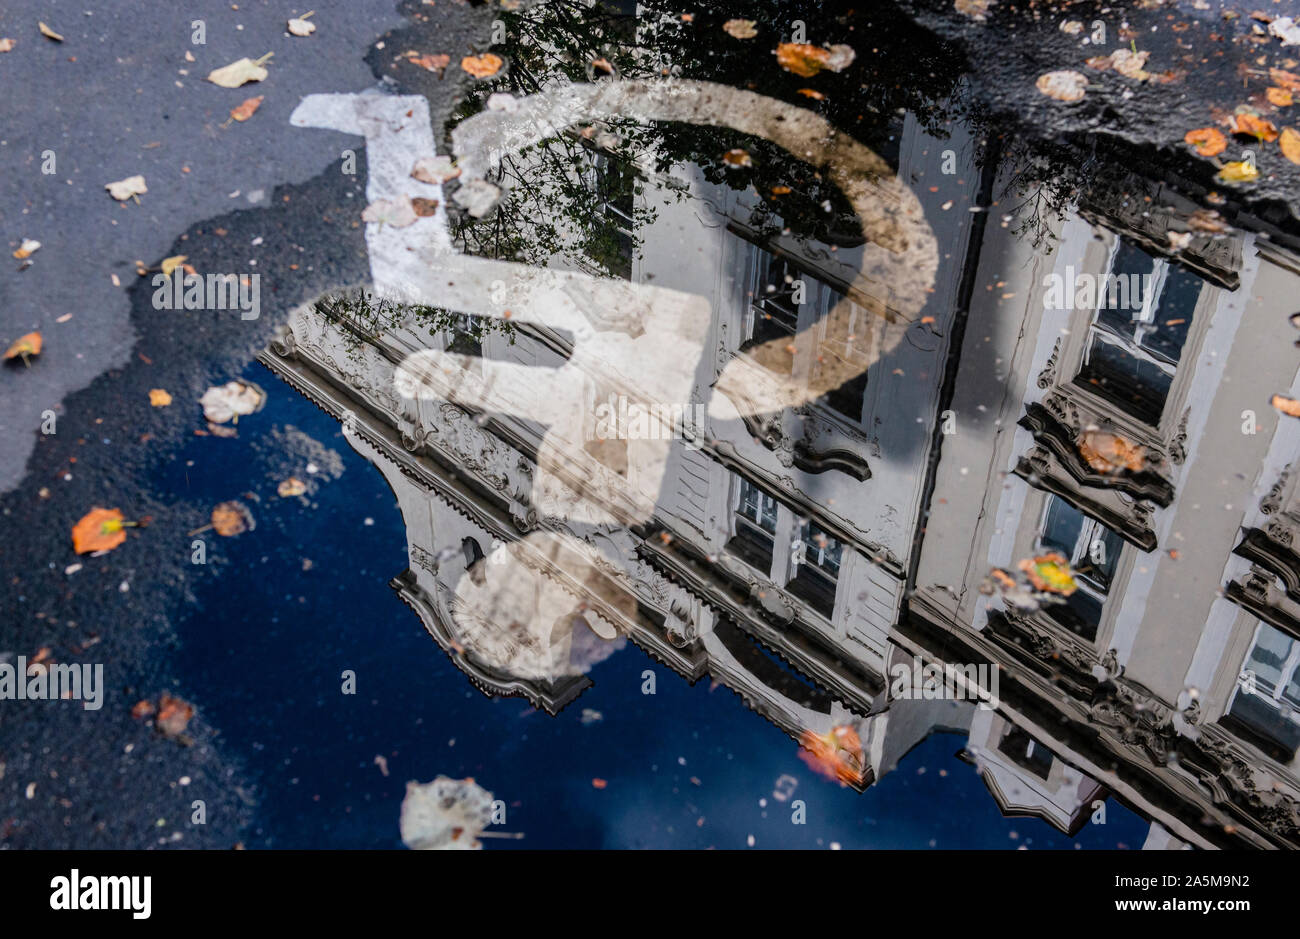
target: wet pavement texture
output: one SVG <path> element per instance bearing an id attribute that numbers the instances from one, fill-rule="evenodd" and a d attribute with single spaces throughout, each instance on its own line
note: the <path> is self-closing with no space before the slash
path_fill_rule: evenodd
<path id="1" fill-rule="evenodd" d="M 288 10 L 259 2 L 160 12 L 133 4 L 50 12 L 14 2 L 0 20 L 6 90 L 0 213 L 13 252 L 29 237 L 42 246 L 0 279 L 4 344 L 37 329 L 42 352 L 4 365 L 0 663 L 103 664 L 103 705 L 8 699 L 0 667 L 0 845 L 7 847 L 386 847 L 443 845 L 417 809 L 436 776 L 475 779 L 492 814 L 454 829 L 494 850 L 536 847 L 1293 847 L 1300 838 L 1300 556 L 1294 551 L 1297 366 L 1294 325 L 1297 163 L 1288 158 L 1289 95 L 1300 78 L 1282 3 L 1265 16 L 1219 3 L 764 5 L 629 10 L 572 3 L 317 4 L 312 36 L 286 34 Z M 184 301 L 187 267 L 258 289 L 256 318 Z M 99 505 L 143 523 L 107 552 L 76 554 L 69 532 Z M 203 80 L 214 67 L 274 51 L 265 80 L 229 90 Z M 229 381 L 244 382 L 259 406 L 224 421 L 198 399 Z M 120 204 L 101 187 L 139 172 L 150 190 Z M 1223 151 L 1203 157 L 1183 138 L 1195 128 L 1219 128 Z M 226 536 L 213 508 L 233 501 L 248 530 Z M 230 108 L 266 96 L 247 121 L 228 121 Z M 416 158 L 455 156 L 414 179 Z"/>

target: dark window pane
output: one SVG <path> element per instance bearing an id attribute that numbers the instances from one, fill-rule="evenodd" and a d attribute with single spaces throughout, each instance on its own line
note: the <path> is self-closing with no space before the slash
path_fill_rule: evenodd
<path id="1" fill-rule="evenodd" d="M 1087 545 L 1077 568 L 1078 573 L 1092 581 L 1104 590 L 1109 588 L 1112 582 L 1123 543 L 1121 538 L 1108 528 L 1100 526 L 1091 543 Z"/>
<path id="2" fill-rule="evenodd" d="M 1050 616 L 1060 625 L 1084 639 L 1092 642 L 1095 638 L 1101 617 L 1103 602 L 1080 589 L 1076 589 L 1063 603 L 1054 603 L 1044 607 Z"/>
<path id="3" fill-rule="evenodd" d="M 1202 286 L 1202 279 L 1179 267 L 1171 266 L 1167 273 L 1155 313 L 1153 327 L 1144 332 L 1141 342 L 1143 348 L 1172 363 L 1179 362 Z"/>
<path id="4" fill-rule="evenodd" d="M 1067 502 L 1055 496 L 1051 496 L 1047 517 L 1041 540 L 1043 546 L 1061 553 L 1068 559 L 1072 557 L 1082 529 L 1083 517 L 1081 513 Z"/>
<path id="5" fill-rule="evenodd" d="M 727 542 L 726 551 L 758 570 L 766 577 L 770 575 L 773 553 L 774 542 L 771 537 L 750 525 L 738 520 L 736 526 L 736 534 Z"/>
<path id="6" fill-rule="evenodd" d="M 1129 242 L 1121 239 L 1110 271 L 1101 287 L 1098 306 L 1105 316 L 1107 325 L 1116 324 L 1122 329 L 1124 323 L 1129 323 L 1130 334 L 1133 317 L 1142 310 L 1147 288 L 1154 270 L 1155 259 Z"/>
<path id="7" fill-rule="evenodd" d="M 837 582 L 822 575 L 818 569 L 809 564 L 799 564 L 797 574 L 787 585 L 788 591 L 806 602 L 815 610 L 828 619 L 832 617 L 837 586 Z"/>
<path id="8" fill-rule="evenodd" d="M 1139 358 L 1124 348 L 1105 341 L 1094 335 L 1091 341 L 1087 362 L 1075 381 L 1107 398 L 1136 418 L 1152 425 L 1158 424 L 1172 381 L 1172 376 L 1153 363 Z"/>
<path id="9" fill-rule="evenodd" d="M 1024 731 L 1018 727 L 1012 727 L 1006 734 L 1000 743 L 998 748 L 1018 765 L 1032 772 L 1041 779 L 1048 779 L 1053 759 L 1051 751 L 1041 744 L 1035 741 Z"/>

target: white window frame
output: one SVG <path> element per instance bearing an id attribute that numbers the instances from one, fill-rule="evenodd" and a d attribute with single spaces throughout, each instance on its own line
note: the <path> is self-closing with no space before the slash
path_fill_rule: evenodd
<path id="1" fill-rule="evenodd" d="M 1297 668 L 1300 668 L 1300 640 L 1256 617 L 1256 626 L 1250 646 L 1246 649 L 1234 688 L 1233 698 L 1229 703 L 1229 710 L 1243 689 L 1243 680 L 1251 659 L 1251 654 L 1258 645 L 1263 630 L 1267 628 L 1279 633 L 1291 642 L 1291 647 L 1281 669 L 1278 684 L 1270 694 L 1263 694 L 1258 676 L 1255 682 L 1255 691 L 1250 693 L 1256 697 L 1268 697 L 1273 703 L 1274 709 L 1284 715 L 1288 712 L 1296 717 L 1296 722 L 1300 724 L 1300 708 L 1282 701 L 1282 694 L 1290 679 L 1295 677 Z"/>

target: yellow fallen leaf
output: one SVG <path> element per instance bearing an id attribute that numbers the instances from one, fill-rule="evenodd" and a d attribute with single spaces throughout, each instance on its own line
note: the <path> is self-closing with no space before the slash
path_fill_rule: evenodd
<path id="1" fill-rule="evenodd" d="M 46 37 L 55 41 L 64 42 L 64 37 L 56 32 L 43 22 L 38 22 L 38 28 L 41 34 Z"/>
<path id="2" fill-rule="evenodd" d="M 1281 132 L 1279 143 L 1283 155 L 1293 163 L 1300 164 L 1300 133 L 1293 128 L 1287 127 Z"/>
<path id="3" fill-rule="evenodd" d="M 268 53 L 256 61 L 246 58 L 241 59 L 213 71 L 207 76 L 207 80 L 222 87 L 231 88 L 238 87 L 246 83 L 265 79 L 269 73 L 264 65 L 275 53 Z"/>
<path id="4" fill-rule="evenodd" d="M 172 403 L 172 397 L 165 389 L 150 389 L 149 396 L 151 406 L 156 407 L 166 407 Z"/>
<path id="5" fill-rule="evenodd" d="M 481 56 L 468 56 L 461 59 L 461 67 L 464 71 L 477 78 L 489 77 L 498 73 L 504 63 L 502 58 L 492 53 L 487 53 Z"/>
<path id="6" fill-rule="evenodd" d="M 1259 170 L 1250 161 L 1234 161 L 1225 164 L 1218 174 L 1218 179 L 1223 182 L 1232 183 L 1251 181 L 1259 177 Z"/>
<path id="7" fill-rule="evenodd" d="M 41 247 L 41 242 L 31 239 L 24 239 L 19 249 L 13 252 L 13 257 L 20 260 L 28 257 Z"/>
<path id="8" fill-rule="evenodd" d="M 4 356 L 5 360 L 10 360 L 21 357 L 26 365 L 29 357 L 40 354 L 43 342 L 41 332 L 31 332 L 14 341 L 9 347 Z"/>
<path id="9" fill-rule="evenodd" d="M 144 175 L 136 175 L 118 181 L 105 184 L 105 187 L 113 198 L 122 201 L 148 192 Z"/>
<path id="10" fill-rule="evenodd" d="M 235 108 L 230 111 L 230 118 L 235 121 L 242 122 L 248 120 L 257 110 L 264 99 L 263 94 L 259 96 L 248 98 Z"/>
<path id="11" fill-rule="evenodd" d="M 187 255 L 178 255 L 165 258 L 161 263 L 161 271 L 165 276 L 169 276 L 187 260 Z"/>

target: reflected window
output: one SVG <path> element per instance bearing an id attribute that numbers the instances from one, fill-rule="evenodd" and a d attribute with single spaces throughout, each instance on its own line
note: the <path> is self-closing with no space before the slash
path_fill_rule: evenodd
<path id="1" fill-rule="evenodd" d="M 1036 741 L 1022 729 L 1013 724 L 1008 730 L 997 748 L 1018 765 L 1044 780 L 1048 780 L 1053 760 L 1053 753 Z"/>
<path id="2" fill-rule="evenodd" d="M 1231 717 L 1278 747 L 1292 758 L 1300 746 L 1300 642 L 1267 623 L 1259 622 L 1252 646 L 1245 659 L 1229 711 Z"/>
<path id="3" fill-rule="evenodd" d="M 1204 281 L 1184 268 L 1154 257 L 1123 238 L 1118 238 L 1109 266 L 1099 289 L 1098 304 L 1090 328 L 1082 367 L 1075 381 L 1091 388 L 1137 419 L 1154 426 L 1160 422 Z"/>
<path id="4" fill-rule="evenodd" d="M 811 275 L 787 258 L 751 244 L 749 250 L 747 293 L 749 298 L 742 352 L 773 341 L 781 341 L 774 351 L 765 352 L 761 365 L 776 373 L 820 379 L 826 369 L 852 376 L 825 395 L 816 403 L 855 423 L 861 423 L 866 389 L 868 358 L 866 350 L 870 337 L 867 320 L 869 313 L 826 282 Z M 847 313 L 837 330 L 830 327 L 829 312 L 847 301 Z M 806 348 L 796 348 L 795 337 L 802 329 L 812 344 Z"/>
<path id="5" fill-rule="evenodd" d="M 760 248 L 752 247 L 748 289 L 750 304 L 746 319 L 746 337 L 740 348 L 744 351 L 774 340 L 792 340 L 798 328 L 799 309 L 805 288 L 800 281 L 801 272 L 786 260 Z M 793 371 L 794 353 L 790 352 L 772 361 L 785 375 Z"/>
<path id="6" fill-rule="evenodd" d="M 593 265 L 591 272 L 631 280 L 637 248 L 635 212 L 636 174 L 630 165 L 600 150 L 590 149 L 586 151 L 590 167 L 586 174 L 587 184 L 596 195 L 600 217 L 588 220 L 592 223 L 584 246 L 586 255 Z"/>
<path id="7" fill-rule="evenodd" d="M 728 551 L 762 572 L 766 576 L 770 576 L 772 564 L 778 514 L 776 500 L 746 479 L 735 477 L 733 522 L 734 526 L 733 536 L 726 546 Z"/>
<path id="8" fill-rule="evenodd" d="M 1049 495 L 1038 539 L 1039 551 L 1055 551 L 1068 559 L 1079 587 L 1061 604 L 1053 604 L 1045 608 L 1060 623 L 1088 640 L 1095 639 L 1105 599 L 1113 581 L 1123 544 L 1119 535 L 1057 496 Z"/>
<path id="9" fill-rule="evenodd" d="M 819 525 L 806 520 L 800 527 L 799 536 L 792 546 L 791 559 L 793 574 L 787 585 L 790 592 L 809 603 L 816 610 L 828 619 L 832 618 L 843 552 L 840 542 L 830 537 Z"/>

